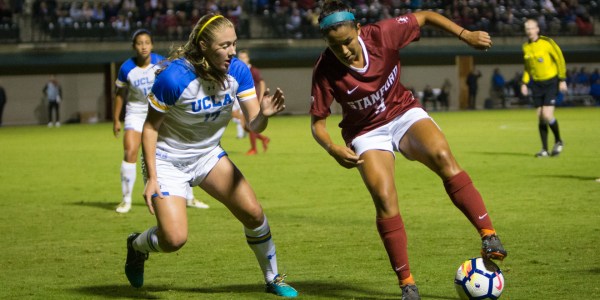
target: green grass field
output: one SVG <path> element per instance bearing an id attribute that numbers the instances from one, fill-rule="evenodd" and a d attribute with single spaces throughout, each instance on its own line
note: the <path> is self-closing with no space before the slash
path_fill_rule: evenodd
<path id="1" fill-rule="evenodd" d="M 0 235 L 2 242 L 0 260 L 0 299 L 277 299 L 263 292 L 262 276 L 251 251 L 246 244 L 241 226 L 224 207 L 196 188 L 196 196 L 205 199 L 212 207 L 208 210 L 188 210 L 190 233 L 187 245 L 176 254 L 152 254 L 146 265 L 145 287 L 138 289 L 131 288 L 123 272 L 126 236 L 131 232 L 143 230 L 156 223 L 142 202 L 142 181 L 140 175 L 135 188 L 134 209 L 127 215 L 118 215 L 113 209 L 120 200 L 119 168 L 122 155 L 122 141 L 112 136 L 111 124 L 65 125 L 59 129 L 42 126 L 0 128 Z M 507 284 L 502 299 L 600 299 L 600 246 L 600 184 L 593 179 L 600 176 L 600 108 L 566 108 L 556 110 L 566 148 L 558 158 L 537 159 L 532 156 L 540 147 L 534 110 L 513 110 L 437 113 L 431 114 L 444 131 L 459 162 L 470 174 L 481 193 L 509 255 L 501 265 Z M 277 248 L 280 271 L 288 274 L 288 282 L 298 289 L 302 299 L 399 299 L 400 291 L 375 227 L 373 205 L 357 171 L 341 168 L 311 139 L 308 116 L 272 118 L 266 132 L 271 138 L 269 152 L 247 158 L 248 140 L 236 140 L 233 126 L 229 127 L 223 140 L 224 147 L 252 184 L 269 218 Z M 399 200 L 408 234 L 411 265 L 423 299 L 458 299 L 453 286 L 453 276 L 460 263 L 479 254 L 480 241 L 476 232 L 448 198 L 439 179 L 423 166 L 398 156 L 396 164 Z M 329 120 L 330 131 L 339 141 L 338 116 Z"/>

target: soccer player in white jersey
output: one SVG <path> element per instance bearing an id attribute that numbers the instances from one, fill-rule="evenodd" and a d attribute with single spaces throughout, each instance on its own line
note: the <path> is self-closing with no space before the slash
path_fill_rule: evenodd
<path id="1" fill-rule="evenodd" d="M 120 68 L 116 82 L 116 91 L 113 114 L 113 133 L 117 138 L 122 128 L 120 120 L 124 99 L 127 99 L 123 142 L 124 156 L 121 165 L 121 183 L 123 199 L 116 209 L 117 213 L 128 213 L 131 208 L 133 187 L 136 179 L 136 164 L 141 141 L 141 133 L 148 109 L 147 95 L 152 87 L 157 69 L 156 65 L 165 58 L 153 52 L 153 42 L 150 32 L 144 29 L 135 31 L 132 37 L 133 49 L 136 55 L 124 62 Z M 188 206 L 200 208 L 208 208 L 208 205 L 194 198 L 191 186 L 187 198 Z"/>
<path id="2" fill-rule="evenodd" d="M 188 228 L 185 201 L 186 188 L 191 185 L 200 187 L 213 197 L 224 204 L 243 225 L 247 243 L 253 251 L 263 274 L 266 285 L 266 292 L 285 297 L 296 297 L 298 292 L 284 281 L 285 275 L 279 275 L 275 248 L 268 221 L 253 190 L 238 168 L 234 165 L 220 145 L 221 138 L 230 119 L 234 102 L 237 97 L 251 131 L 262 132 L 267 126 L 268 118 L 284 109 L 284 95 L 279 89 L 271 96 L 265 96 L 260 103 L 257 99 L 254 84 L 248 67 L 235 57 L 237 38 L 233 24 L 223 16 L 210 14 L 202 17 L 194 27 L 187 43 L 172 54 L 167 65 L 159 72 L 148 98 L 150 106 L 142 134 L 146 181 L 144 196 L 150 212 L 156 216 L 157 226 L 151 227 L 141 233 L 133 233 L 127 239 L 127 254 L 125 273 L 132 287 L 142 287 L 144 280 L 144 263 L 150 252 L 176 252 L 187 242 Z"/>

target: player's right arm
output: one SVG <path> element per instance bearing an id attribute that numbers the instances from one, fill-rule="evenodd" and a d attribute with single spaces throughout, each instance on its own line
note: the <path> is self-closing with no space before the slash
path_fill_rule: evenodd
<path id="1" fill-rule="evenodd" d="M 355 167 L 363 162 L 355 152 L 348 148 L 349 147 L 334 144 L 326 128 L 326 118 L 311 115 L 311 128 L 314 139 L 342 166 L 349 169 Z"/>
<path id="2" fill-rule="evenodd" d="M 120 116 L 125 98 L 127 93 L 127 89 L 125 88 L 117 87 L 115 94 L 113 109 L 113 132 L 115 137 L 118 137 L 121 130 L 121 127 Z"/>
<path id="3" fill-rule="evenodd" d="M 143 196 L 151 214 L 154 214 L 152 202 L 153 195 L 157 195 L 158 199 L 163 197 L 160 188 L 157 180 L 156 163 L 156 148 L 158 133 L 158 131 L 165 117 L 165 113 L 159 112 L 150 105 L 149 106 L 148 113 L 143 127 L 142 138 L 142 143 L 143 155 L 147 180 Z"/>

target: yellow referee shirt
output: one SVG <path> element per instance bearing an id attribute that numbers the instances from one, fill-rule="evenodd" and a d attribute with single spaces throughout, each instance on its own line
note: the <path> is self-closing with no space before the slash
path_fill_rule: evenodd
<path id="1" fill-rule="evenodd" d="M 528 42 L 523 45 L 524 60 L 525 70 L 522 79 L 523 83 L 527 84 L 532 79 L 535 81 L 544 81 L 558 76 L 559 80 L 566 80 L 566 64 L 561 50 L 557 44 L 550 38 L 543 36 L 539 36 L 538 40 L 533 42 Z"/>

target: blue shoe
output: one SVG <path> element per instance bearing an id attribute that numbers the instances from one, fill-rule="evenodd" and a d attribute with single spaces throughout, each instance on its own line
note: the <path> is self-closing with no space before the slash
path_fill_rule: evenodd
<path id="1" fill-rule="evenodd" d="M 266 284 L 266 292 L 274 294 L 282 297 L 293 298 L 298 297 L 298 292 L 292 287 L 284 282 L 285 275 L 282 276 L 278 274 L 272 281 Z"/>
<path id="2" fill-rule="evenodd" d="M 139 288 L 143 286 L 144 276 L 144 266 L 145 260 L 147 260 L 149 255 L 135 250 L 132 245 L 133 240 L 141 233 L 133 233 L 128 236 L 127 241 L 127 255 L 125 267 L 125 273 L 131 285 L 136 288 Z"/>

